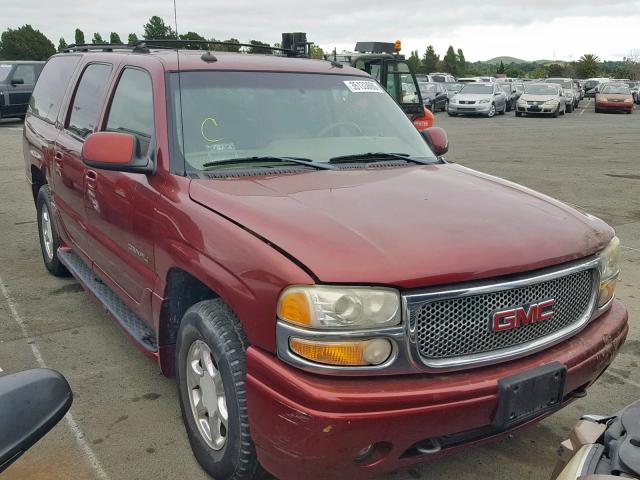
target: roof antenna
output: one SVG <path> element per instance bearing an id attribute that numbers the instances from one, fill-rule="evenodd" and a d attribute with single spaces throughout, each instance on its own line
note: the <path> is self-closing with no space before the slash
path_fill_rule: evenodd
<path id="1" fill-rule="evenodd" d="M 179 110 L 178 108 L 180 119 L 179 117 L 180 133 L 181 137 L 182 145 L 184 145 L 184 129 L 183 122 L 182 99 L 181 79 L 180 60 L 180 56 L 178 46 L 176 44 L 177 70 L 178 96 L 179 104 Z M 175 32 L 176 40 L 179 39 L 178 31 L 177 14 L 177 8 L 176 1 L 178 0 L 173 0 Z M 182 154 L 183 162 L 183 172 L 186 177 L 186 160 Z"/>

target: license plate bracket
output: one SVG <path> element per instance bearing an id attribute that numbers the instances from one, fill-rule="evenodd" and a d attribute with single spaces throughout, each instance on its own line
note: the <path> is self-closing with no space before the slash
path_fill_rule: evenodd
<path id="1" fill-rule="evenodd" d="M 493 426 L 502 429 L 507 429 L 550 411 L 558 409 L 562 404 L 567 373 L 566 366 L 559 362 L 554 362 L 524 372 L 500 379 L 498 383 L 499 404 L 493 422 Z"/>

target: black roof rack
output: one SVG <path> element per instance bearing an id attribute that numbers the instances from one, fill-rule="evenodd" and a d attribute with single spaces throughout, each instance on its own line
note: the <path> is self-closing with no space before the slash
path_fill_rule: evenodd
<path id="1" fill-rule="evenodd" d="M 93 44 L 71 44 L 62 50 L 66 53 L 75 52 L 102 51 L 109 52 L 116 50 L 128 50 L 134 52 L 149 53 L 149 50 L 143 42 L 138 42 L 135 44 L 113 44 L 109 43 Z"/>
<path id="2" fill-rule="evenodd" d="M 149 48 L 175 48 L 181 46 L 197 45 L 205 47 L 216 46 L 225 46 L 237 48 L 253 48 L 262 51 L 273 51 L 278 52 L 290 57 L 296 57 L 305 56 L 294 50 L 266 45 L 229 42 L 211 40 L 196 40 L 152 39 L 147 39 L 136 43 L 135 46 L 139 46 L 143 45 Z"/>

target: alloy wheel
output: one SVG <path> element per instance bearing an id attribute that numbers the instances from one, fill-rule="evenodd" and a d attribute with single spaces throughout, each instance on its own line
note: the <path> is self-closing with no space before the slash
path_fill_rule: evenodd
<path id="1" fill-rule="evenodd" d="M 187 355 L 186 372 L 187 390 L 192 414 L 198 429 L 206 444 L 214 450 L 220 450 L 226 445 L 228 426 L 228 414 L 222 377 L 208 345 L 200 340 L 196 340 L 191 346 Z"/>
<path id="2" fill-rule="evenodd" d="M 43 205 L 41 212 L 41 233 L 46 256 L 50 262 L 53 258 L 53 235 L 51 221 L 51 217 L 48 209 L 46 205 Z"/>

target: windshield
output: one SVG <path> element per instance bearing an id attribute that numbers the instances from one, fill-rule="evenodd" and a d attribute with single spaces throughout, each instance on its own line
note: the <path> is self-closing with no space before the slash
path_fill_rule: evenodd
<path id="1" fill-rule="evenodd" d="M 437 89 L 436 85 L 427 83 L 419 83 L 419 86 L 422 93 L 435 93 Z"/>
<path id="2" fill-rule="evenodd" d="M 514 84 L 514 89 L 515 87 L 516 92 L 520 93 L 524 92 L 525 89 L 524 84 Z"/>
<path id="3" fill-rule="evenodd" d="M 551 85 L 542 85 L 536 84 L 538 85 L 524 85 L 524 93 L 534 95 L 558 95 L 558 87 Z"/>
<path id="4" fill-rule="evenodd" d="M 460 92 L 462 94 L 492 94 L 494 86 L 490 85 L 469 83 L 462 88 Z"/>
<path id="5" fill-rule="evenodd" d="M 638 86 L 638 82 L 634 82 L 633 81 L 629 82 L 626 82 L 627 85 L 631 88 L 636 88 Z"/>
<path id="6" fill-rule="evenodd" d="M 630 95 L 630 91 L 628 86 L 626 85 L 621 84 L 619 85 L 607 85 L 603 86 L 600 93 L 607 94 L 625 94 Z"/>
<path id="7" fill-rule="evenodd" d="M 14 65 L 8 64 L 0 64 L 0 82 L 6 80 L 10 73 L 13 66 Z"/>
<path id="8" fill-rule="evenodd" d="M 235 72 L 202 71 L 180 73 L 181 94 L 178 95 L 178 73 L 172 73 L 170 79 L 174 112 L 182 111 L 182 126 L 177 113 L 175 135 L 180 150 L 184 156 L 187 170 L 202 170 L 206 163 L 250 157 L 291 157 L 307 159 L 314 162 L 327 162 L 333 157 L 369 153 L 398 153 L 435 162 L 436 158 L 405 114 L 377 82 L 367 78 L 355 76 L 260 72 Z"/>
<path id="9" fill-rule="evenodd" d="M 584 81 L 584 88 L 587 89 L 592 89 L 596 87 L 599 83 L 599 82 L 594 80 Z"/>
<path id="10" fill-rule="evenodd" d="M 572 89 L 573 87 L 573 83 L 571 80 L 561 79 L 555 78 L 557 79 L 550 78 L 545 80 L 545 82 L 549 83 L 553 83 L 561 85 L 564 88 L 568 89 Z"/>

